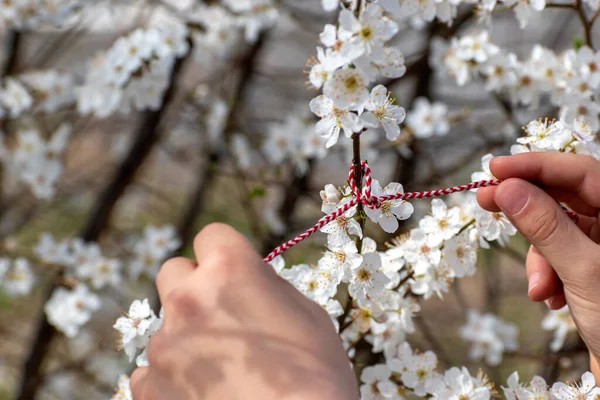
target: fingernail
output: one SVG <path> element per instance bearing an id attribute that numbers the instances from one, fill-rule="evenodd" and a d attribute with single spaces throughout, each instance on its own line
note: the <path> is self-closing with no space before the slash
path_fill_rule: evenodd
<path id="1" fill-rule="evenodd" d="M 504 186 L 500 185 L 499 190 L 496 191 L 495 199 L 497 204 L 505 214 L 512 215 L 516 214 L 524 208 L 529 199 L 529 190 L 520 182 L 509 182 L 509 186 Z"/>
<path id="2" fill-rule="evenodd" d="M 529 277 L 528 288 L 528 294 L 538 285 L 541 279 L 541 274 L 537 272 L 535 272 Z"/>
<path id="3" fill-rule="evenodd" d="M 551 306 L 553 299 L 553 297 L 551 297 L 543 302 L 546 304 L 548 308 L 552 309 L 552 304 Z"/>

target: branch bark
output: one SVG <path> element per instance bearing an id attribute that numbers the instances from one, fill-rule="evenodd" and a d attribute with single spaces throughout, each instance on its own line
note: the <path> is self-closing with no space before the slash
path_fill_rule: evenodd
<path id="1" fill-rule="evenodd" d="M 218 170 L 218 165 L 222 160 L 226 149 L 217 145 L 211 151 L 206 162 L 204 170 L 196 184 L 196 186 L 188 198 L 186 211 L 182 214 L 176 229 L 181 243 L 179 247 L 170 256 L 174 256 L 180 253 L 191 241 L 195 233 L 194 227 L 194 223 L 198 215 L 201 214 L 205 204 L 207 191 L 210 189 Z M 247 53 L 239 60 L 239 64 L 243 69 L 235 92 L 232 97 L 231 106 L 227 118 L 227 124 L 223 131 L 223 135 L 224 143 L 228 141 L 235 128 L 234 119 L 240 108 L 249 86 L 255 69 L 258 56 L 267 38 L 267 34 L 263 33 Z M 154 293 L 153 308 L 160 309 L 160 300 L 156 292 Z"/>
<path id="2" fill-rule="evenodd" d="M 146 111 L 135 135 L 135 139 L 128 155 L 124 160 L 98 198 L 86 223 L 79 235 L 85 242 L 96 241 L 108 224 L 116 203 L 134 178 L 137 171 L 146 159 L 159 137 L 159 125 L 174 95 L 176 81 L 181 69 L 184 59 L 180 59 L 175 62 L 170 78 L 170 84 L 164 95 L 162 105 L 157 111 Z M 43 310 L 38 319 L 33 341 L 22 369 L 21 385 L 19 391 L 18 400 L 27 400 L 34 399 L 43 381 L 42 365 L 49 352 L 51 342 L 57 334 L 56 330 L 47 320 Z M 47 301 L 56 287 L 56 279 L 46 287 L 42 298 L 44 305 Z"/>

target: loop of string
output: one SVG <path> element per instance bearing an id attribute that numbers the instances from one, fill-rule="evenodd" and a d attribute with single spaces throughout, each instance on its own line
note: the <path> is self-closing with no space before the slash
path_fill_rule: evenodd
<path id="1" fill-rule="evenodd" d="M 265 257 L 264 261 L 268 263 L 281 254 L 309 237 L 324 226 L 339 218 L 339 223 L 344 224 L 349 217 L 343 216 L 344 213 L 360 203 L 372 209 L 379 209 L 386 201 L 397 200 L 404 201 L 414 199 L 419 199 L 439 197 L 451 194 L 486 187 L 497 186 L 503 181 L 498 179 L 483 180 L 448 188 L 416 192 L 401 192 L 393 194 L 377 196 L 373 196 L 372 191 L 372 186 L 371 169 L 365 161 L 361 161 L 361 166 L 363 174 L 364 187 L 360 190 L 359 185 L 354 178 L 354 164 L 349 168 L 348 182 L 354 198 L 342 205 L 333 212 L 321 218 L 315 225 L 296 237 L 281 244 Z M 569 217 L 577 223 L 578 221 L 578 215 L 572 211 L 561 205 L 561 207 Z"/>

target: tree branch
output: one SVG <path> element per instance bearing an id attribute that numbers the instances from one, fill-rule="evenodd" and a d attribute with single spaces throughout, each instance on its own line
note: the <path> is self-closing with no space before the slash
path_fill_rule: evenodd
<path id="1" fill-rule="evenodd" d="M 170 83 L 164 95 L 162 105 L 157 111 L 145 111 L 142 121 L 137 130 L 134 142 L 128 155 L 116 171 L 108 184 L 97 199 L 87 222 L 79 234 L 85 242 L 96 241 L 108 224 L 116 203 L 133 179 L 137 171 L 149 154 L 159 137 L 158 127 L 174 95 L 176 81 L 181 69 L 184 59 L 180 59 L 175 62 L 170 78 Z M 49 352 L 50 344 L 57 333 L 56 329 L 48 322 L 43 310 L 38 318 L 33 343 L 23 366 L 21 384 L 17 400 L 29 400 L 34 398 L 43 381 L 42 365 Z M 42 298 L 43 304 L 47 302 L 56 286 L 55 279 L 45 290 Z"/>

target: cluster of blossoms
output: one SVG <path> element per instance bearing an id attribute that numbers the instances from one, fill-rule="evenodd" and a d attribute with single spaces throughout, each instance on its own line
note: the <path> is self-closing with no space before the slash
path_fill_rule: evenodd
<path id="1" fill-rule="evenodd" d="M 509 96 L 513 103 L 529 107 L 537 106 L 541 100 L 546 99 L 553 105 L 560 108 L 559 114 L 566 123 L 572 124 L 577 120 L 585 124 L 594 132 L 600 130 L 600 52 L 595 52 L 585 45 L 576 50 L 571 49 L 559 54 L 538 45 L 534 47 L 528 60 L 519 60 L 515 54 L 503 50 L 489 41 L 489 36 L 486 30 L 458 38 L 454 38 L 448 43 L 442 40 L 436 41 L 430 63 L 437 71 L 454 77 L 458 85 L 465 85 L 473 79 L 479 78 L 485 81 L 486 90 Z"/>
<path id="2" fill-rule="evenodd" d="M 363 369 L 361 393 L 364 399 L 400 399 L 409 394 L 443 399 L 454 398 L 490 398 L 493 390 L 484 376 L 472 377 L 466 369 L 452 368 L 442 374 L 436 371 L 437 358 L 430 352 L 423 353 L 413 352 L 405 336 L 415 331 L 413 318 L 421 310 L 416 298 L 421 295 L 426 299 L 435 294 L 440 297 L 449 289 L 454 279 L 472 275 L 476 272 L 478 247 L 488 247 L 488 242 L 497 241 L 501 244 L 517 231 L 501 213 L 489 213 L 478 206 L 472 193 L 467 193 L 452 208 L 440 199 L 433 199 L 431 214 L 424 217 L 410 232 L 395 239 L 385 251 L 378 251 L 375 241 L 363 235 L 361 226 L 356 219 L 357 206 L 352 207 L 320 230 L 327 234 L 327 250 L 316 264 L 300 264 L 286 268 L 282 257 L 275 258 L 271 263 L 275 270 L 309 298 L 322 306 L 330 315 L 350 356 L 354 354 L 356 344 L 361 337 L 373 345 L 372 352 L 384 354 L 387 362 Z M 481 315 L 472 310 L 460 333 L 463 338 L 472 343 L 471 356 L 476 359 L 485 358 L 489 364 L 496 365 L 501 361 L 503 352 L 517 350 L 517 326 L 490 314 Z M 521 144 L 513 146 L 513 151 L 552 151 L 545 143 L 566 134 L 568 128 L 560 122 L 534 121 L 526 127 L 530 135 L 517 140 Z M 410 203 L 398 200 L 387 200 L 378 208 L 365 207 L 366 216 L 389 233 L 398 229 L 398 221 L 409 218 L 414 210 Z M 352 199 L 354 195 L 350 189 L 327 185 L 321 193 L 323 213 L 329 214 Z M 559 349 L 567 332 L 572 330 L 572 320 L 551 312 L 544 322 L 544 328 L 556 330 L 555 350 Z M 373 196 L 400 193 L 404 190 L 400 184 L 393 183 L 383 188 L 377 180 L 373 180 L 371 186 Z M 569 131 L 569 140 L 553 151 L 575 151 L 589 148 L 582 145 L 576 132 Z M 336 297 L 338 285 L 346 283 L 351 300 L 348 314 Z M 490 154 L 482 159 L 483 171 L 473 174 L 473 180 L 493 178 L 489 171 Z M 144 339 L 134 347 L 143 350 L 149 337 L 145 330 L 138 335 Z M 549 134 L 541 136 L 536 134 L 540 124 L 549 129 Z M 353 237 L 360 239 L 360 252 Z"/>
<path id="3" fill-rule="evenodd" d="M 189 49 L 187 28 L 179 23 L 159 28 L 137 29 L 126 36 L 119 38 L 108 51 L 97 56 L 91 64 L 84 84 L 77 88 L 77 99 L 79 112 L 83 114 L 93 113 L 101 118 L 117 112 L 129 112 L 132 108 L 138 110 L 156 110 L 161 106 L 164 92 L 167 88 L 172 69 L 176 59 L 186 55 Z"/>
<path id="4" fill-rule="evenodd" d="M 301 118 L 302 114 L 291 114 L 281 123 L 273 123 L 268 126 L 267 135 L 262 147 L 262 154 L 270 165 L 277 165 L 287 161 L 292 162 L 298 175 L 304 175 L 308 170 L 308 159 L 323 159 L 327 154 L 323 139 L 314 133 L 314 127 Z M 241 135 L 236 135 L 233 142 L 233 147 L 241 166 L 247 169 L 250 165 L 250 159 L 253 155 L 247 143 L 245 141 L 245 137 Z"/>
<path id="5" fill-rule="evenodd" d="M 538 376 L 534 376 L 528 385 L 519 383 L 519 375 L 515 371 L 507 380 L 508 387 L 502 388 L 507 399 L 525 400 L 532 399 L 566 400 L 579 399 L 592 399 L 597 398 L 600 394 L 600 388 L 596 386 L 595 378 L 590 372 L 586 372 L 582 375 L 581 384 L 574 384 L 568 385 L 560 382 L 554 383 L 550 389 L 544 379 Z"/>
<path id="6" fill-rule="evenodd" d="M 41 235 L 34 252 L 41 262 L 48 265 L 62 267 L 64 281 L 68 283 L 69 288 L 61 287 L 55 289 L 45 307 L 45 312 L 50 323 L 69 337 L 74 337 L 82 326 L 90 320 L 92 314 L 101 307 L 101 298 L 91 290 L 100 291 L 108 286 L 117 287 L 123 280 L 123 262 L 119 259 L 106 257 L 97 243 L 87 243 L 79 238 L 57 241 L 48 232 Z M 176 238 L 174 229 L 170 226 L 159 227 L 148 226 L 141 238 L 133 240 L 130 247 L 132 256 L 127 264 L 129 277 L 136 278 L 142 273 L 153 279 L 161 262 L 179 245 L 180 241 Z M 12 284 L 14 292 L 23 285 Z M 25 269 L 20 275 L 25 274 Z"/>
<path id="7" fill-rule="evenodd" d="M 412 110 L 407 113 L 406 124 L 415 138 L 420 139 L 427 139 L 433 136 L 445 136 L 450 130 L 450 118 L 447 106 L 440 102 L 435 102 L 431 103 L 426 97 L 419 97 L 415 99 Z"/>
<path id="8" fill-rule="evenodd" d="M 346 210 L 319 230 L 327 235 L 326 250 L 318 262 L 287 266 L 280 255 L 270 263 L 276 272 L 328 312 L 350 357 L 355 355 L 357 344 L 362 338 L 372 345 L 372 351 L 382 355 L 381 363 L 362 369 L 360 391 L 363 400 L 416 398 L 488 400 L 498 393 L 483 374 L 473 375 L 464 367 L 437 371 L 437 356 L 429 351 L 422 353 L 412 349 L 406 337 L 416 330 L 413 319 L 420 310 L 419 298 L 440 297 L 449 290 L 454 280 L 475 274 L 478 250 L 496 241 L 501 247 L 517 231 L 502 213 L 487 212 L 478 206 L 474 193 L 456 195 L 447 203 L 440 199 L 431 201 L 431 213 L 420 220 L 416 227 L 393 240 L 386 250 L 379 250 L 374 240 L 364 236 L 360 220 L 371 220 L 388 233 L 396 232 L 400 221 L 408 219 L 414 212 L 413 206 L 404 200 L 389 200 L 348 207 L 349 202 L 359 203 L 351 186 L 367 184 L 361 180 L 341 189 L 328 184 L 321 193 L 322 211 L 329 215 L 342 207 Z M 388 140 L 397 140 L 405 115 L 404 108 L 395 105 L 384 85 L 369 86 L 377 77 L 398 78 L 406 72 L 401 52 L 384 46 L 399 30 L 394 18 L 400 15 L 414 19 L 451 21 L 460 2 L 384 0 L 366 3 L 324 0 L 325 10 L 341 9 L 337 26 L 327 25 L 320 37 L 323 47 L 318 47 L 309 75 L 310 84 L 324 93 L 310 102 L 310 110 L 322 119 L 315 126 L 327 149 L 337 143 L 341 132 L 347 137 L 372 138 L 377 130 L 384 131 Z M 506 65 L 494 60 L 502 51 L 490 43 L 485 32 L 454 40 L 444 48 L 438 45 L 432 62 L 437 69 L 454 75 L 460 85 L 476 77 L 484 78 L 489 90 L 507 91 L 516 103 L 530 105 L 544 94 L 565 100 L 572 89 L 566 78 L 585 77 L 590 87 L 597 88 L 589 63 L 586 71 L 582 63 L 573 63 L 555 93 L 541 88 L 532 94 L 522 87 L 539 79 L 558 78 L 532 62 L 530 82 L 523 78 L 523 66 L 507 70 Z M 569 111 L 565 102 L 561 121 L 532 121 L 526 128 L 527 137 L 520 138 L 510 152 L 547 151 L 571 152 L 599 157 L 593 141 L 594 122 Z M 516 326 L 493 315 L 471 311 L 460 333 L 471 345 L 471 356 L 497 366 L 505 351 L 514 351 L 518 347 Z M 146 365 L 144 350 L 155 326 L 160 326 L 160 321 L 144 303 L 137 302 L 127 316 L 120 319 L 115 326 L 121 334 L 124 348 L 131 360 L 142 349 L 138 364 Z M 517 374 L 512 375 L 504 392 L 508 399 L 544 398 L 564 400 L 596 394 L 595 383 L 588 373 L 582 377 L 582 386 L 572 386 L 556 383 L 551 388 L 538 376 L 528 385 L 519 384 Z M 273 163 L 296 159 L 298 144 L 310 139 L 292 137 L 291 131 L 313 139 L 314 135 L 299 118 L 289 118 L 282 124 L 272 126 L 263 150 Z M 417 139 L 448 133 L 450 117 L 446 106 L 423 99 L 417 100 L 407 119 L 407 125 Z M 559 350 L 573 324 L 565 309 L 546 316 L 543 328 L 556 331 L 552 350 Z M 372 197 L 403 193 L 403 185 L 393 182 L 384 187 L 376 180 L 371 180 L 369 187 Z M 238 161 L 244 167 L 252 162 L 246 151 L 248 144 L 241 137 L 234 140 Z M 472 174 L 473 181 L 494 179 L 488 166 L 493 155 L 489 154 L 482 158 L 482 171 Z M 340 285 L 347 286 L 349 299 L 343 306 L 337 296 Z M 519 1 L 516 14 L 524 16 L 523 6 Z M 595 92 L 585 93 L 594 101 Z"/>
<path id="9" fill-rule="evenodd" d="M 63 168 L 61 157 L 67 146 L 71 130 L 70 125 L 64 124 L 59 126 L 50 138 L 46 140 L 38 129 L 32 128 L 19 130 L 13 138 L 5 137 L 0 146 L 0 158 L 4 167 L 4 177 L 9 189 L 19 183 L 23 183 L 27 185 L 35 197 L 42 199 L 50 199 L 54 196 L 57 182 Z"/>
<path id="10" fill-rule="evenodd" d="M 140 274 L 145 274 L 149 279 L 154 279 L 158 272 L 161 262 L 180 246 L 181 242 L 173 226 L 168 225 L 161 227 L 147 226 L 141 238 L 136 238 L 132 244 L 134 258 L 129 267 L 129 276 L 134 279 L 138 278 Z"/>
<path id="11" fill-rule="evenodd" d="M 72 338 L 76 336 L 80 328 L 88 322 L 91 318 L 93 313 L 99 310 L 102 303 L 100 297 L 94 293 L 90 291 L 89 287 L 82 283 L 75 285 L 72 289 L 61 287 L 56 288 L 53 292 L 51 297 L 44 306 L 44 309 L 48 322 L 54 326 L 68 337 Z"/>
<path id="12" fill-rule="evenodd" d="M 505 321 L 493 314 L 486 314 L 482 315 L 478 312 L 474 310 L 469 310 L 466 324 L 461 329 L 460 334 L 461 338 L 472 343 L 472 346 L 469 355 L 471 359 L 479 360 L 485 357 L 486 362 L 490 365 L 499 365 L 502 360 L 502 355 L 504 351 L 515 351 L 518 347 L 517 337 L 518 333 L 518 328 L 513 324 Z"/>
<path id="13" fill-rule="evenodd" d="M 395 20 L 403 22 L 406 21 L 418 28 L 436 19 L 450 26 L 457 15 L 457 9 L 460 4 L 475 4 L 477 0 L 398 0 L 379 0 L 379 4 L 391 14 Z M 342 0 L 321 0 L 324 10 L 329 11 L 333 11 L 340 7 L 340 3 L 345 4 L 350 3 L 349 7 L 352 9 L 356 7 L 357 1 L 355 0 L 346 1 Z"/>
<path id="14" fill-rule="evenodd" d="M 0 289 L 3 293 L 12 298 L 24 296 L 28 295 L 31 291 L 36 282 L 36 277 L 31 268 L 28 260 L 22 257 L 12 261 L 6 258 L 0 258 Z"/>
<path id="15" fill-rule="evenodd" d="M 245 37 L 247 41 L 252 42 L 256 41 L 260 32 L 273 26 L 279 17 L 279 13 L 272 0 L 226 0 L 222 3 L 234 14 L 234 20 L 237 25 L 243 28 Z"/>
<path id="16" fill-rule="evenodd" d="M 74 100 L 74 83 L 71 75 L 62 73 L 52 70 L 44 71 L 33 71 L 4 79 L 2 87 L 0 90 L 0 117 L 7 118 L 16 118 L 25 113 L 44 112 L 53 113 L 61 107 L 71 104 Z"/>
<path id="17" fill-rule="evenodd" d="M 568 334 L 573 332 L 577 332 L 577 328 L 566 304 L 564 307 L 558 310 L 550 310 L 542 322 L 542 328 L 549 331 L 554 331 L 554 337 L 549 346 L 551 350 L 558 352 L 563 346 Z"/>
<path id="18" fill-rule="evenodd" d="M 247 42 L 253 43 L 258 39 L 260 32 L 273 26 L 279 17 L 279 12 L 271 0 L 255 0 L 235 1 L 224 1 L 222 5 L 217 3 L 197 5 L 186 13 L 185 18 L 191 26 L 199 25 L 203 29 L 192 29 L 191 34 L 194 44 L 195 57 L 201 64 L 207 64 L 215 60 L 221 61 L 229 59 L 239 45 L 239 40 L 242 35 Z"/>
<path id="19" fill-rule="evenodd" d="M 385 348 L 386 363 L 367 367 L 362 371 L 360 379 L 363 383 L 360 390 L 362 400 L 372 400 L 387 399 L 402 400 L 411 395 L 421 397 L 428 397 L 436 399 L 489 399 L 494 388 L 483 374 L 473 378 L 465 367 L 461 369 L 454 367 L 442 373 L 437 371 L 437 357 L 431 350 L 424 353 L 414 352 L 406 342 L 398 346 Z"/>
<path id="20" fill-rule="evenodd" d="M 403 122 L 405 115 L 404 109 L 396 105 L 383 85 L 376 86 L 369 93 L 368 85 L 380 75 L 389 78 L 398 78 L 405 73 L 404 57 L 397 49 L 385 47 L 386 43 L 398 33 L 398 25 L 385 14 L 383 8 L 378 4 L 368 4 L 356 13 L 349 9 L 343 9 L 340 14 L 338 26 L 327 25 L 320 36 L 321 42 L 326 48 L 317 47 L 318 59 L 314 61 L 309 74 L 310 85 L 318 89 L 323 88 L 323 94 L 312 100 L 310 104 L 311 111 L 322 119 L 316 125 L 316 132 L 327 140 L 326 147 L 330 147 L 337 143 L 341 130 L 348 138 L 366 128 L 378 129 L 383 128 L 388 139 L 395 140 L 400 134 L 399 124 Z"/>
<path id="21" fill-rule="evenodd" d="M 21 30 L 37 28 L 47 25 L 60 26 L 84 6 L 95 2 L 91 0 L 47 0 L 43 1 L 37 0 L 12 0 L 0 2 L 0 18 L 4 23 L 13 28 Z"/>
<path id="22" fill-rule="evenodd" d="M 119 348 L 124 351 L 129 358 L 130 363 L 137 355 L 136 362 L 137 366 L 148 366 L 146 346 L 150 336 L 158 330 L 162 326 L 163 318 L 163 314 L 162 309 L 158 318 L 151 308 L 147 298 L 142 301 L 136 300 L 131 305 L 127 314 L 116 321 L 114 328 L 119 331 L 121 339 L 120 340 Z M 141 350 L 141 353 L 137 353 Z"/>
<path id="23" fill-rule="evenodd" d="M 479 18 L 481 22 L 491 23 L 491 15 L 495 8 L 499 5 L 513 9 L 516 17 L 519 22 L 521 28 L 525 28 L 528 24 L 530 20 L 535 14 L 544 10 L 550 3 L 545 0 L 527 0 L 523 1 L 517 0 L 482 0 L 477 3 L 479 14 Z M 595 12 L 600 8 L 600 2 L 597 0 L 583 0 L 577 7 L 585 6 L 585 8 Z M 565 5 L 565 3 L 560 3 L 561 5 Z"/>

